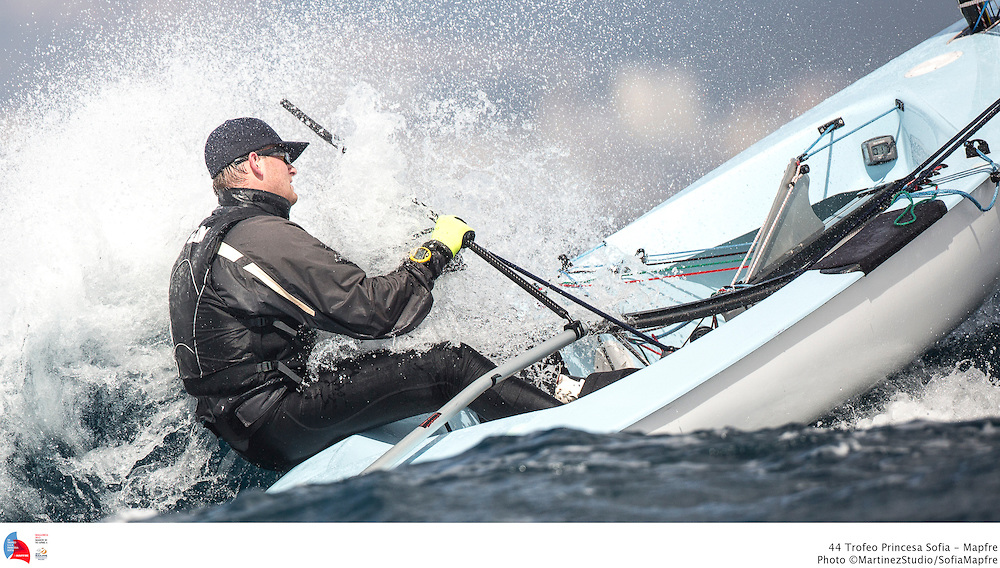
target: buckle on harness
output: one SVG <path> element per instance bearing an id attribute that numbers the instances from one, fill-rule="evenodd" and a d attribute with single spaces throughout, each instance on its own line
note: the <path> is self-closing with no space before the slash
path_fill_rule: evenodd
<path id="1" fill-rule="evenodd" d="M 271 371 L 276 370 L 283 374 L 297 384 L 301 384 L 305 381 L 299 375 L 281 361 L 267 361 L 256 365 L 256 369 L 258 373 L 270 372 Z"/>
<path id="2" fill-rule="evenodd" d="M 247 327 L 259 329 L 261 328 L 272 327 L 288 335 L 291 338 L 295 338 L 298 334 L 300 332 L 279 319 L 271 317 L 256 317 L 247 321 Z"/>

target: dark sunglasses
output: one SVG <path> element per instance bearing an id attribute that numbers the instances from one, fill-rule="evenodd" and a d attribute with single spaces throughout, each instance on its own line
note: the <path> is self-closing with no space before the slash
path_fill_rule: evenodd
<path id="1" fill-rule="evenodd" d="M 288 152 L 279 148 L 272 148 L 272 149 L 255 152 L 260 156 L 266 156 L 279 157 L 288 165 L 292 165 L 292 160 Z"/>
<path id="2" fill-rule="evenodd" d="M 270 149 L 255 151 L 258 156 L 266 156 L 279 157 L 288 165 L 292 165 L 292 160 L 290 154 L 286 151 L 276 147 Z M 249 154 L 234 161 L 233 164 L 239 164 L 249 160 Z"/>

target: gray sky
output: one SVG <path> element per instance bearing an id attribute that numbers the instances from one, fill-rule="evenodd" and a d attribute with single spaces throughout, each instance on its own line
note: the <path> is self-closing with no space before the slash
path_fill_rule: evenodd
<path id="1" fill-rule="evenodd" d="M 361 24 L 381 22 L 404 35 L 426 41 L 477 44 L 485 49 L 514 46 L 511 61 L 534 62 L 547 66 L 523 69 L 514 76 L 492 77 L 501 89 L 560 80 L 556 60 L 563 58 L 590 81 L 602 84 L 623 64 L 678 64 L 704 81 L 713 97 L 758 93 L 809 68 L 854 79 L 961 17 L 955 2 L 947 0 L 819 1 L 789 2 L 770 0 L 742 3 L 712 3 L 696 0 L 552 2 L 509 0 L 434 2 L 421 1 L 359 2 L 273 0 L 266 2 L 231 2 L 236 8 L 310 17 L 350 17 Z M 0 47 L 6 56 L 0 61 L 0 85 L 5 98 L 46 78 L 34 75 L 55 60 L 86 56 L 84 43 L 101 36 L 135 42 L 141 38 L 127 37 L 130 29 L 147 33 L 159 19 L 166 23 L 172 15 L 190 21 L 224 13 L 219 2 L 193 3 L 183 0 L 0 0 Z M 436 69 L 442 77 L 450 70 Z M 461 66 L 449 71 L 462 74 Z"/>
<path id="2" fill-rule="evenodd" d="M 680 187 L 831 94 L 961 18 L 955 0 L 812 0 L 721 3 L 691 0 L 641 0 L 535 1 L 515 0 L 417 1 L 273 0 L 197 2 L 190 0 L 0 0 L 0 119 L 23 107 L 42 104 L 53 92 L 102 83 L 108 73 L 127 74 L 160 64 L 160 52 L 176 54 L 184 44 L 215 35 L 229 41 L 223 55 L 239 66 L 242 59 L 295 73 L 328 72 L 331 59 L 337 62 L 332 74 L 356 76 L 403 106 L 413 102 L 483 93 L 502 115 L 533 120 L 544 135 L 576 149 L 580 163 L 596 177 L 654 189 L 657 198 Z M 300 46 L 309 35 L 323 35 L 324 43 Z M 214 53 L 208 48 L 197 56 L 209 67 Z"/>

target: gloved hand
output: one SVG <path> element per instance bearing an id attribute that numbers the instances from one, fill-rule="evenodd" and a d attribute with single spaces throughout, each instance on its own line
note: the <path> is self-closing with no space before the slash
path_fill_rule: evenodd
<path id="1" fill-rule="evenodd" d="M 453 255 L 457 254 L 463 246 L 466 246 L 473 241 L 475 234 L 471 227 L 459 218 L 453 215 L 443 215 L 438 218 L 433 231 L 429 237 L 433 240 L 439 241 L 450 249 Z"/>

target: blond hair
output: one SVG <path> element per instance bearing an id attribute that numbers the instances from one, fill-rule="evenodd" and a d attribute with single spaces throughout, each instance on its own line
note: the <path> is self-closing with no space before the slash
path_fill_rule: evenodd
<path id="1" fill-rule="evenodd" d="M 213 190 L 217 196 L 228 189 L 239 186 L 250 172 L 245 168 L 246 162 L 229 164 L 213 178 Z"/>

